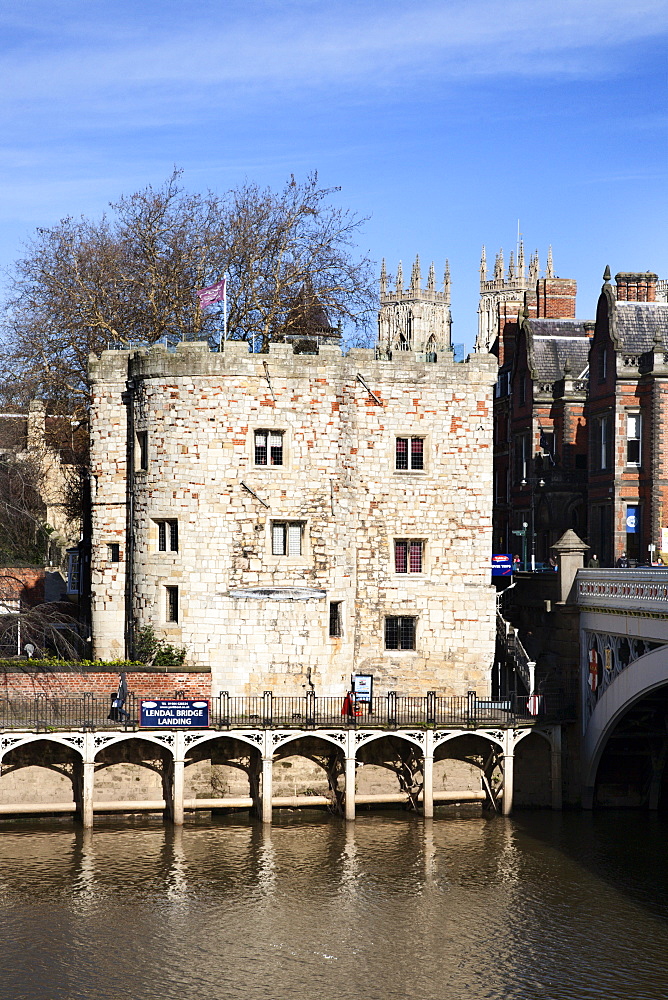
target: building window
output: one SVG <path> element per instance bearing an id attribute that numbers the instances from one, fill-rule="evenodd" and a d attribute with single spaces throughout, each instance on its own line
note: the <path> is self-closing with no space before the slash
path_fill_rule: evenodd
<path id="1" fill-rule="evenodd" d="M 416 646 L 416 618 L 405 616 L 397 617 L 394 616 L 385 618 L 385 648 L 397 650 L 415 650 Z"/>
<path id="2" fill-rule="evenodd" d="M 638 413 L 628 413 L 626 418 L 627 426 L 627 465 L 639 466 L 641 463 L 641 415 Z"/>
<path id="3" fill-rule="evenodd" d="M 178 551 L 178 520 L 157 520 L 158 532 L 158 551 L 163 552 L 170 551 L 174 552 Z"/>
<path id="4" fill-rule="evenodd" d="M 527 379 L 526 374 L 522 374 L 519 378 L 519 403 L 522 407 L 526 404 L 527 394 Z"/>
<path id="5" fill-rule="evenodd" d="M 176 586 L 168 586 L 165 588 L 166 594 L 166 621 L 175 623 L 179 621 L 178 592 L 179 588 Z"/>
<path id="6" fill-rule="evenodd" d="M 423 541 L 414 539 L 401 539 L 395 541 L 394 545 L 395 555 L 395 573 L 421 573 L 423 560 Z"/>
<path id="7" fill-rule="evenodd" d="M 515 463 L 515 482 L 520 483 L 528 477 L 530 470 L 530 433 L 526 432 L 515 437 L 514 447 Z"/>
<path id="8" fill-rule="evenodd" d="M 424 470 L 424 439 L 420 437 L 398 437 L 396 440 L 396 457 L 395 466 L 397 470 Z"/>
<path id="9" fill-rule="evenodd" d="M 300 556 L 302 553 L 302 542 L 304 522 L 272 522 L 272 554 L 282 556 Z"/>
<path id="10" fill-rule="evenodd" d="M 110 562 L 120 562 L 120 543 L 109 543 L 107 547 L 108 549 L 108 558 Z"/>
<path id="11" fill-rule="evenodd" d="M 343 602 L 337 601 L 331 601 L 329 608 L 329 637 L 342 637 L 343 633 L 343 629 L 342 612 Z"/>
<path id="12" fill-rule="evenodd" d="M 137 449 L 136 462 L 135 469 L 144 471 L 148 470 L 148 431 L 138 431 L 136 435 Z"/>
<path id="13" fill-rule="evenodd" d="M 80 594 L 80 554 L 78 549 L 68 550 L 68 570 L 67 593 L 71 595 L 75 595 Z"/>
<path id="14" fill-rule="evenodd" d="M 606 415 L 593 421 L 594 444 L 592 457 L 593 461 L 593 467 L 595 471 L 604 471 L 609 470 L 612 466 L 612 445 L 611 422 L 610 416 Z"/>
<path id="15" fill-rule="evenodd" d="M 260 466 L 283 466 L 283 432 L 271 430 L 256 430 L 254 436 L 254 456 L 255 465 Z"/>
<path id="16" fill-rule="evenodd" d="M 599 383 L 604 383 L 607 378 L 607 362 L 608 354 L 607 347 L 602 347 L 598 360 L 598 379 Z"/>

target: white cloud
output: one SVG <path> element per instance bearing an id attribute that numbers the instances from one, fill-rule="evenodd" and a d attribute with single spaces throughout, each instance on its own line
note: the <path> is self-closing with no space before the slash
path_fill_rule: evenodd
<path id="1" fill-rule="evenodd" d="M 205 117 L 209 101 L 220 107 L 240 101 L 269 101 L 282 95 L 332 93 L 363 88 L 369 97 L 380 88 L 409 88 L 429 79 L 461 80 L 511 74 L 547 77 L 584 77 L 616 71 L 620 48 L 665 33 L 668 27 L 668 10 L 665 0 L 638 0 L 632 4 L 615 0 L 513 0 L 502 4 L 497 0 L 397 2 L 323 3 L 314 1 L 212 5 L 201 2 L 183 6 L 180 18 L 172 7 L 150 7 L 128 22 L 121 14 L 110 24 L 91 20 L 90 7 L 78 20 L 79 3 L 61 3 L 54 17 L 29 24 L 12 17 L 10 41 L 0 59 L 0 71 L 12 88 L 5 98 L 0 120 L 20 127 L 27 114 L 48 128 L 51 121 L 113 129 L 116 117 L 125 128 Z"/>

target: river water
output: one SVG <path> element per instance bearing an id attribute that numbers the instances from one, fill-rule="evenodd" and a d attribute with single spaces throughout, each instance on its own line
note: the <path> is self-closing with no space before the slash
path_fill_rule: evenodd
<path id="1" fill-rule="evenodd" d="M 667 822 L 641 814 L 519 814 L 515 817 L 422 820 L 402 813 L 362 815 L 353 825 L 319 815 L 281 816 L 270 830 L 243 820 L 200 822 L 176 832 L 150 820 L 98 820 L 92 834 L 54 823 L 5 824 L 0 828 L 1 1000 L 260 1000 L 476 1000 L 482 998 L 643 1000 L 668 997 Z"/>

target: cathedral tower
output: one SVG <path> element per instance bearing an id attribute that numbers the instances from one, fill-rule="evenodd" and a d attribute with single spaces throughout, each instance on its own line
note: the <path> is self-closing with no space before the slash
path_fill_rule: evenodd
<path id="1" fill-rule="evenodd" d="M 442 292 L 436 289 L 435 271 L 433 261 L 430 267 L 426 287 L 421 288 L 421 269 L 418 255 L 413 265 L 409 287 L 404 288 L 402 263 L 398 265 L 394 291 L 388 288 L 389 282 L 384 259 L 382 264 L 380 280 L 380 307 L 378 317 L 378 349 L 389 354 L 403 350 L 423 354 L 426 361 L 435 361 L 439 353 L 451 349 L 450 277 L 449 264 L 446 262 Z"/>

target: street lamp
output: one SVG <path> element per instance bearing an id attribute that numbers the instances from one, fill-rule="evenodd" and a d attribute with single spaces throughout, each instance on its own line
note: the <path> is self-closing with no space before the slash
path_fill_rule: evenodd
<path id="1" fill-rule="evenodd" d="M 531 496 L 531 570 L 535 573 L 535 540 L 536 536 L 535 529 L 535 489 L 537 485 L 540 488 L 545 487 L 545 482 L 541 477 L 538 481 L 535 477 L 531 477 L 528 481 L 525 477 L 521 482 L 522 487 L 530 486 Z M 526 546 L 526 529 L 527 525 L 525 523 L 525 548 Z M 525 566 L 526 564 L 526 552 L 525 554 Z"/>

